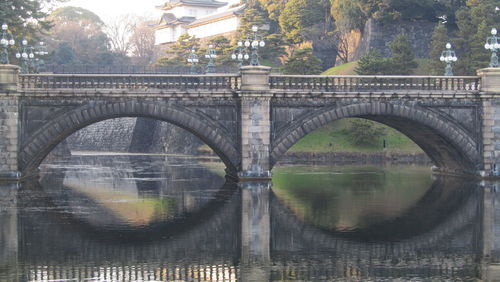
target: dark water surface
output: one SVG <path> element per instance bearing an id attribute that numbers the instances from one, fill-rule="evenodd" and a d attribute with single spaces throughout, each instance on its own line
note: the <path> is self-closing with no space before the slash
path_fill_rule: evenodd
<path id="1" fill-rule="evenodd" d="M 494 280 L 496 262 L 500 261 L 500 220 L 500 196 L 496 196 L 496 183 L 482 183 L 460 178 L 433 177 L 428 167 L 279 167 L 274 170 L 273 183 L 236 183 L 224 177 L 224 169 L 220 165 L 183 157 L 114 155 L 110 156 L 75 156 L 42 165 L 39 180 L 19 184 L 0 184 L 0 281 L 283 281 L 292 280 L 391 281 Z"/>

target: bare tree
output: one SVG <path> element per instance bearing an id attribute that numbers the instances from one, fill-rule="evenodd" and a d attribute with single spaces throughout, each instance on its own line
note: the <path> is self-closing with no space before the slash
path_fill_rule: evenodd
<path id="1" fill-rule="evenodd" d="M 131 49 L 134 59 L 137 63 L 146 65 L 152 63 L 156 53 L 155 38 L 154 29 L 155 21 L 146 21 L 137 25 L 134 30 L 130 38 Z"/>
<path id="2" fill-rule="evenodd" d="M 338 32 L 336 35 L 338 41 L 337 46 L 337 57 L 342 63 L 346 63 L 349 62 L 350 52 L 350 46 L 347 33 L 342 32 Z"/>
<path id="3" fill-rule="evenodd" d="M 122 15 L 107 21 L 105 31 L 108 36 L 110 40 L 111 47 L 113 51 L 127 55 L 131 52 L 132 48 L 130 38 L 136 27 L 139 20 L 136 16 L 130 15 Z"/>

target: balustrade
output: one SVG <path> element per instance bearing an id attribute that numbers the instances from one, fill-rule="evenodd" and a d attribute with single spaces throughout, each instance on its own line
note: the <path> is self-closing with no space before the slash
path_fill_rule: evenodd
<path id="1" fill-rule="evenodd" d="M 391 90 L 399 90 L 452 91 L 478 91 L 480 87 L 480 78 L 476 76 L 456 76 L 452 77 L 440 76 L 331 76 L 309 75 L 270 75 L 270 88 L 276 90 L 314 91 L 333 92 L 377 92 Z"/>
<path id="2" fill-rule="evenodd" d="M 191 75 L 122 75 L 118 74 L 110 75 L 97 74 L 93 75 L 81 74 L 24 74 L 19 76 L 19 85 L 22 90 L 53 89 L 124 89 L 161 90 L 165 89 L 170 90 L 230 90 L 228 91 L 238 90 L 240 86 L 240 77 L 236 74 Z"/>

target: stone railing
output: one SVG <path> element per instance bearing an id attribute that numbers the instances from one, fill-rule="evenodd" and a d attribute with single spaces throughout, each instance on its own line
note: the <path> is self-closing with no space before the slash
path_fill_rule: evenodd
<path id="1" fill-rule="evenodd" d="M 313 75 L 270 75 L 270 88 L 276 90 L 309 91 L 338 92 L 374 92 L 404 90 L 416 91 L 420 90 L 427 91 L 470 91 L 475 92 L 480 90 L 480 77 L 478 76 L 394 76 L 335 76 Z"/>
<path id="2" fill-rule="evenodd" d="M 174 75 L 152 74 L 20 74 L 18 87 L 22 90 L 57 89 L 130 89 L 155 90 L 219 90 L 234 91 L 240 89 L 241 80 L 239 74 L 221 74 L 199 75 Z"/>

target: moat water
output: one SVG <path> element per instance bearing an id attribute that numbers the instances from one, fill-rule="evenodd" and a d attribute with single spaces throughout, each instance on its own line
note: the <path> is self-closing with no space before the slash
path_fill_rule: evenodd
<path id="1" fill-rule="evenodd" d="M 275 168 L 272 183 L 236 183 L 224 177 L 224 168 L 218 163 L 178 156 L 112 155 L 105 156 L 81 155 L 47 161 L 40 167 L 40 179 L 19 184 L 0 184 L 0 281 L 307 281 L 330 280 L 353 281 L 429 281 L 486 279 L 492 275 L 488 267 L 500 259 L 500 196 L 496 196 L 496 186 L 461 178 L 449 178 L 432 176 L 428 167 L 410 166 L 384 167 L 335 166 L 331 167 L 287 166 Z"/>

